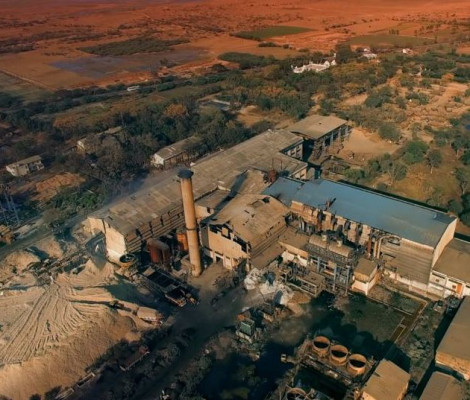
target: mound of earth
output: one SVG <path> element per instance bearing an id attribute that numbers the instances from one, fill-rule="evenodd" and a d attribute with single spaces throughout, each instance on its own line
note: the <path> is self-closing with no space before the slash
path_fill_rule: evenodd
<path id="1" fill-rule="evenodd" d="M 118 279 L 114 274 L 114 267 L 107 262 L 101 269 L 89 260 L 79 273 L 61 273 L 55 280 L 45 285 L 36 285 L 33 280 L 31 286 L 5 285 L 0 294 L 0 367 L 0 394 L 15 399 L 28 399 L 33 393 L 43 393 L 57 386 L 70 386 L 81 376 L 85 375 L 85 368 L 91 364 L 112 345 L 123 339 L 134 340 L 139 337 L 144 324 L 130 313 L 118 313 L 107 304 L 116 299 L 113 295 L 115 288 L 119 288 L 118 293 L 133 292 L 127 286 L 134 288 L 129 282 Z M 24 255 L 23 266 L 34 258 Z M 26 375 L 28 384 L 24 385 Z"/>

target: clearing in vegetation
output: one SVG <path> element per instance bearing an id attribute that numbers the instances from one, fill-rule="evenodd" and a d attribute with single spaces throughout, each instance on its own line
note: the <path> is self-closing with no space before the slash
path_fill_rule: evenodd
<path id="1" fill-rule="evenodd" d="M 409 36 L 405 36 L 389 34 L 379 34 L 375 35 L 364 35 L 353 37 L 346 42 L 351 45 L 366 45 L 370 47 L 384 45 L 406 47 L 414 47 L 412 46 L 431 44 L 434 40 L 426 38 Z"/>
<path id="2" fill-rule="evenodd" d="M 288 26 L 273 26 L 256 30 L 239 32 L 234 35 L 241 38 L 260 41 L 265 39 L 274 37 L 279 36 L 292 35 L 306 32 L 311 31 L 311 29 L 302 27 Z"/>
<path id="3" fill-rule="evenodd" d="M 116 56 L 129 55 L 139 53 L 148 53 L 159 52 L 169 50 L 172 46 L 188 42 L 188 40 L 184 39 L 163 40 L 150 37 L 137 37 L 129 40 L 113 42 L 80 48 L 82 51 L 97 55 L 106 56 Z"/>

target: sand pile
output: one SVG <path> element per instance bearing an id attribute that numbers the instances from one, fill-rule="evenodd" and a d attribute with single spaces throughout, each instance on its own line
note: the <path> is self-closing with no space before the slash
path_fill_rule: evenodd
<path id="1" fill-rule="evenodd" d="M 12 253 L 13 254 L 8 255 L 3 261 L 0 261 L 0 281 L 3 281 L 15 274 L 23 272 L 23 271 L 33 264 L 40 261 L 38 256 L 30 252 L 23 250 Z"/>
<path id="2" fill-rule="evenodd" d="M 47 255 L 48 258 L 52 258 L 59 259 L 63 258 L 65 256 L 64 251 L 60 243 L 53 237 L 48 237 L 36 243 L 35 247 L 42 252 Z M 66 251 L 70 249 L 65 249 Z"/>
<path id="3" fill-rule="evenodd" d="M 135 319 L 130 315 L 118 313 L 106 305 L 115 298 L 109 289 L 124 286 L 131 286 L 129 282 L 119 280 L 114 277 L 113 266 L 107 262 L 101 269 L 88 260 L 80 273 L 61 274 L 52 283 L 41 286 L 17 286 L 16 282 L 3 288 L 0 298 L 0 319 L 2 327 L 0 334 L 0 373 L 0 394 L 16 399 L 27 399 L 32 393 L 42 393 L 56 386 L 67 386 L 73 384 L 79 377 L 84 375 L 84 369 L 112 345 L 123 338 L 134 339 L 139 335 Z M 25 385 L 25 376 L 28 376 L 28 385 Z"/>

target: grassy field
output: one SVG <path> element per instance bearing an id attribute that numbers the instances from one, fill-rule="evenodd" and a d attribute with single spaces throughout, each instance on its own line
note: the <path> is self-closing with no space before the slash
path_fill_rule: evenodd
<path id="1" fill-rule="evenodd" d="M 277 26 L 269 27 L 251 31 L 244 31 L 236 33 L 235 36 L 247 39 L 256 40 L 261 41 L 272 37 L 288 35 L 292 35 L 305 32 L 311 31 L 311 29 L 307 28 L 291 26 L 281 26 Z"/>
<path id="2" fill-rule="evenodd" d="M 428 44 L 431 44 L 434 40 L 420 37 L 383 34 L 378 34 L 374 35 L 363 35 L 354 37 L 348 40 L 349 45 L 366 45 L 371 47 L 376 46 L 384 45 L 406 47 L 410 47 Z"/>
<path id="3" fill-rule="evenodd" d="M 4 92 L 13 95 L 18 96 L 27 101 L 36 101 L 41 99 L 47 92 L 47 91 L 33 84 L 7 74 L 0 72 L 0 92 Z"/>
<path id="4" fill-rule="evenodd" d="M 107 56 L 116 56 L 129 55 L 139 53 L 146 53 L 159 52 L 168 50 L 175 45 L 188 42 L 184 39 L 166 40 L 162 40 L 150 37 L 140 37 L 127 40 L 114 42 L 113 42 L 80 48 L 80 50 L 96 55 Z"/>

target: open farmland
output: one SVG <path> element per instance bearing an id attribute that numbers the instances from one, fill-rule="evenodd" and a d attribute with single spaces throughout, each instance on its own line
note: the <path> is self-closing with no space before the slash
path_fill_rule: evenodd
<path id="1" fill-rule="evenodd" d="M 32 101 L 39 100 L 47 92 L 43 89 L 35 84 L 28 82 L 24 80 L 5 73 L 0 71 L 0 92 L 8 93 L 8 94 L 21 97 L 28 101 Z"/>
<path id="2" fill-rule="evenodd" d="M 247 39 L 259 40 L 259 41 L 270 38 L 278 36 L 293 35 L 310 31 L 310 29 L 301 27 L 291 26 L 274 26 L 256 30 L 248 31 L 244 31 L 236 33 L 235 36 Z"/>
<path id="3" fill-rule="evenodd" d="M 150 3 L 145 1 L 110 3 L 66 3 L 49 0 L 39 3 L 28 0 L 20 3 L 5 1 L 2 5 L 4 17 L 0 26 L 0 40 L 6 50 L 0 56 L 0 69 L 37 85 L 52 89 L 122 82 L 129 83 L 146 80 L 157 71 L 161 60 L 173 67 L 204 65 L 218 63 L 217 56 L 228 51 L 251 52 L 255 54 L 282 56 L 289 50 L 280 48 L 258 48 L 256 41 L 233 36 L 237 31 L 257 40 L 268 39 L 278 45 L 287 45 L 291 48 L 330 52 L 337 43 L 353 38 L 351 44 L 366 39 L 365 45 L 388 43 L 393 46 L 421 45 L 430 41 L 434 43 L 436 34 L 438 43 L 465 40 L 466 18 L 470 13 L 466 0 L 454 0 L 447 2 L 417 0 L 412 3 L 401 0 L 382 3 L 370 0 L 361 0 L 353 3 L 342 0 L 314 3 L 302 0 L 291 7 L 277 0 L 261 4 L 249 0 L 223 1 Z M 447 11 L 460 15 L 458 20 L 446 20 Z M 148 54 L 151 60 L 145 63 L 134 60 Z M 399 30 L 402 36 L 386 34 L 390 29 Z M 106 58 L 89 57 L 88 51 Z M 176 45 L 182 39 L 190 43 Z M 118 61 L 105 57 L 119 57 Z"/>
<path id="4" fill-rule="evenodd" d="M 88 53 L 105 56 L 117 56 L 141 53 L 154 53 L 172 49 L 172 46 L 187 42 L 185 39 L 163 40 L 149 37 L 139 37 L 137 38 L 130 39 L 122 41 L 113 42 L 80 48 L 82 50 Z"/>
<path id="5" fill-rule="evenodd" d="M 418 37 L 387 34 L 375 34 L 371 35 L 356 36 L 350 39 L 346 42 L 352 45 L 365 45 L 370 47 L 385 46 L 413 47 L 416 46 L 429 44 L 434 43 L 432 39 Z"/>

